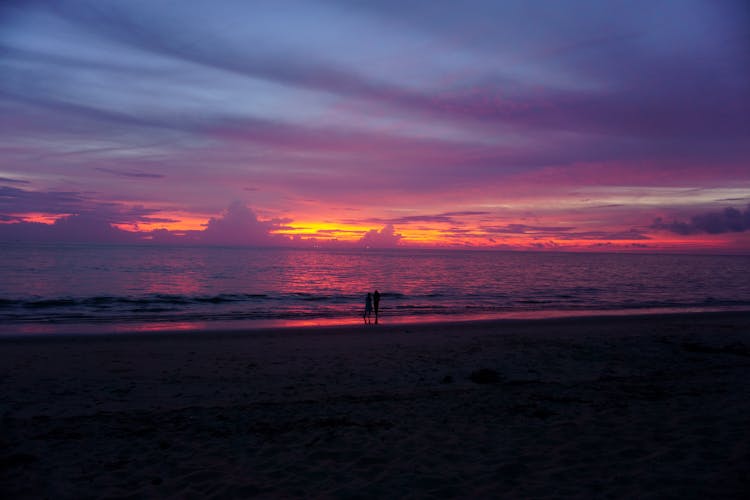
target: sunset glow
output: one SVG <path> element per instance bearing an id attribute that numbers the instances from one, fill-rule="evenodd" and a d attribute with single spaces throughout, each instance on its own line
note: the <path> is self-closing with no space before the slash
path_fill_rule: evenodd
<path id="1" fill-rule="evenodd" d="M 168 2 L 9 2 L 0 7 L 0 105 L 0 242 L 44 241 L 272 246 L 436 247 L 529 250 L 750 253 L 750 106 L 749 11 L 743 2 L 515 2 L 474 1 L 466 3 L 330 2 L 191 2 L 178 8 Z"/>
<path id="2" fill-rule="evenodd" d="M 207 223 L 208 217 L 181 212 L 159 211 L 159 219 L 155 220 L 146 219 L 134 222 L 118 223 L 112 223 L 113 226 L 124 231 L 137 232 L 151 232 L 157 230 L 165 230 L 176 233 L 188 233 L 192 231 L 200 231 L 204 229 Z"/>

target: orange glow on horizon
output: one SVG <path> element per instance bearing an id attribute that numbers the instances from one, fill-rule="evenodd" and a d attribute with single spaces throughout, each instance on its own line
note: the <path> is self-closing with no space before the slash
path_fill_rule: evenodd
<path id="1" fill-rule="evenodd" d="M 407 221 L 394 225 L 393 232 L 401 237 L 389 241 L 386 234 L 385 246 L 397 241 L 397 246 L 405 248 L 430 248 L 459 249 L 463 248 L 532 251 L 602 252 L 646 252 L 699 253 L 744 252 L 750 245 L 750 232 L 682 235 L 664 231 L 651 230 L 647 227 L 608 227 L 593 220 L 555 219 L 550 217 L 530 223 L 525 219 L 503 218 L 493 225 L 484 216 L 481 220 L 466 218 L 449 222 L 438 220 Z M 364 236 L 371 232 L 382 233 L 387 223 L 374 223 L 368 221 L 379 219 L 374 215 L 361 215 L 363 223 L 348 219 L 340 222 L 328 212 L 315 219 L 308 213 L 306 219 L 297 219 L 290 213 L 291 222 L 270 231 L 272 235 L 288 238 L 284 245 L 307 247 L 311 245 L 342 245 L 360 246 Z M 175 237 L 193 237 L 205 230 L 210 220 L 221 216 L 174 211 L 156 212 L 152 217 L 162 221 L 152 222 L 148 220 L 131 223 L 111 224 L 115 228 L 140 235 L 146 240 L 151 239 L 150 233 L 157 230 L 165 230 Z M 52 225 L 61 219 L 76 214 L 53 214 L 38 212 L 11 215 L 18 219 L 4 222 L 8 224 L 20 221 Z M 629 239 L 607 238 L 607 234 L 617 234 L 629 230 L 644 237 Z M 272 219 L 259 219 L 252 223 L 269 224 Z"/>
<path id="2" fill-rule="evenodd" d="M 141 221 L 137 223 L 119 224 L 111 224 L 115 227 L 122 230 L 132 232 L 149 232 L 157 230 L 167 230 L 171 232 L 180 233 L 191 231 L 199 231 L 204 230 L 209 219 L 207 216 L 188 214 L 180 212 L 160 212 L 159 218 L 172 220 L 168 222 L 157 222 Z"/>
<path id="3" fill-rule="evenodd" d="M 730 247 L 729 242 L 720 235 L 701 234 L 688 236 L 659 232 L 649 234 L 647 239 L 591 239 L 550 236 L 532 233 L 522 233 L 488 234 L 479 224 L 467 223 L 460 226 L 442 222 L 421 223 L 405 224 L 394 227 L 395 233 L 401 235 L 398 246 L 409 248 L 459 248 L 556 251 L 612 252 L 670 252 L 715 251 Z M 302 240 L 316 240 L 322 243 L 333 242 L 356 244 L 370 231 L 381 231 L 385 225 L 359 224 L 337 222 L 329 218 L 325 220 L 297 219 L 292 216 L 293 222 L 281 229 L 275 230 L 271 234 Z M 179 222 L 164 224 L 138 224 L 138 230 L 167 229 L 172 232 L 199 231 L 205 229 L 210 216 L 187 216 L 176 213 L 164 213 L 162 217 L 179 218 Z M 578 225 L 573 221 L 566 221 L 567 225 Z M 129 230 L 135 230 L 130 225 Z"/>
<path id="4" fill-rule="evenodd" d="M 307 239 L 312 238 L 323 241 L 329 241 L 356 242 L 367 232 L 373 228 L 369 226 L 337 223 L 326 221 L 322 222 L 309 220 L 295 220 L 295 222 L 284 228 L 272 232 L 274 234 L 293 238 L 298 237 Z"/>
<path id="5" fill-rule="evenodd" d="M 54 214 L 38 212 L 28 212 L 30 213 L 18 214 L 7 214 L 12 217 L 17 217 L 20 221 L 32 223 L 40 223 L 49 225 L 53 224 L 58 220 L 72 215 L 74 214 L 62 214 L 56 213 Z M 15 221 L 9 221 L 8 223 L 12 223 Z"/>

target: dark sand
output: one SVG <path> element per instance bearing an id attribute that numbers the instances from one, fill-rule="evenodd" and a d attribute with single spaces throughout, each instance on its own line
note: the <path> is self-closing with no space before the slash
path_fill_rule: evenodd
<path id="1" fill-rule="evenodd" d="M 57 336 L 0 339 L 0 498 L 142 498 L 351 497 L 654 498 L 740 498 L 750 491 L 750 313 L 708 313 L 704 314 L 327 328 L 225 333 L 215 332 L 94 336 Z"/>

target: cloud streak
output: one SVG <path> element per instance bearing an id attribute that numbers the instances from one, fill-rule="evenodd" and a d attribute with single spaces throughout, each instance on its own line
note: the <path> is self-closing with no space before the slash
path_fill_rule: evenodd
<path id="1" fill-rule="evenodd" d="M 415 90 L 359 73 L 354 69 L 327 62 L 322 58 L 301 57 L 296 53 L 263 52 L 234 45 L 230 39 L 206 32 L 195 19 L 183 18 L 193 30 L 186 30 L 185 25 L 162 12 L 147 17 L 125 7 L 69 11 L 61 9 L 56 12 L 82 29 L 93 30 L 99 37 L 157 55 L 245 76 L 387 106 L 400 112 L 409 111 L 452 121 L 473 121 L 530 128 L 627 135 L 636 137 L 693 138 L 746 136 L 750 126 L 744 118 L 749 110 L 747 73 L 731 73 L 743 70 L 740 59 L 727 61 L 726 56 L 715 63 L 705 61 L 698 66 L 693 59 L 677 57 L 659 58 L 631 43 L 633 36 L 609 38 L 615 49 L 628 50 L 624 68 L 613 65 L 606 53 L 587 63 L 588 71 L 596 71 L 599 62 L 603 71 L 613 72 L 624 84 L 595 91 L 565 89 L 514 82 L 506 76 L 494 83 L 492 78 L 466 82 L 458 89 L 447 88 L 437 91 Z M 583 43 L 585 48 L 596 43 Z M 604 72 L 598 77 L 611 77 Z"/>
<path id="2" fill-rule="evenodd" d="M 145 172 L 138 170 L 133 170 L 129 171 L 99 167 L 96 170 L 107 173 L 117 176 L 121 177 L 143 179 L 161 179 L 165 177 L 164 175 L 153 173 Z"/>

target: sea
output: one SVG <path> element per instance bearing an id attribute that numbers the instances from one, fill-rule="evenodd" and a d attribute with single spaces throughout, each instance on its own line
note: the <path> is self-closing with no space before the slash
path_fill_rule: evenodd
<path id="1" fill-rule="evenodd" d="M 0 246 L 0 334 L 23 334 L 77 332 L 190 331 L 362 323 L 366 293 L 378 290 L 381 295 L 379 320 L 381 324 L 502 318 L 543 318 L 556 316 L 750 310 L 750 256 L 576 253 L 392 249 L 387 250 L 265 249 L 221 247 L 4 244 Z"/>

